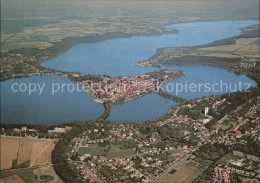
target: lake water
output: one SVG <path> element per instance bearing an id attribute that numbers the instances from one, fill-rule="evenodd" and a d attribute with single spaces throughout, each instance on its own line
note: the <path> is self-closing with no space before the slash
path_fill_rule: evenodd
<path id="1" fill-rule="evenodd" d="M 16 79 L 12 79 L 1 83 L 1 122 L 6 123 L 38 123 L 51 124 L 74 121 L 84 121 L 97 118 L 104 112 L 104 108 L 102 104 L 96 103 L 90 95 L 80 89 L 76 90 L 76 83 L 69 80 L 63 77 L 57 76 L 43 76 L 41 77 L 37 76 L 35 77 Z M 41 86 L 45 85 L 40 96 L 40 89 L 37 89 L 29 95 L 29 83 L 35 83 Z M 19 89 L 19 85 L 24 92 L 15 92 Z M 75 90 L 72 91 L 71 85 L 75 85 Z M 70 88 L 65 87 L 65 84 L 67 87 L 70 83 Z M 13 85 L 15 83 L 20 84 L 18 85 Z M 27 87 L 25 91 L 25 83 Z M 30 89 L 33 89 L 32 85 Z M 12 85 L 14 90 L 12 90 Z"/>
<path id="2" fill-rule="evenodd" d="M 170 94 L 175 95 L 182 98 L 189 99 L 199 98 L 206 97 L 213 95 L 219 95 L 225 93 L 233 92 L 257 86 L 256 82 L 246 76 L 242 75 L 237 75 L 226 70 L 221 68 L 202 66 L 184 66 L 180 67 L 168 66 L 163 68 L 172 69 L 176 69 L 185 71 L 185 76 L 176 78 L 175 80 L 169 81 L 163 84 L 162 86 L 165 91 Z"/>
<path id="3" fill-rule="evenodd" d="M 200 45 L 206 44 L 218 40 L 238 35 L 242 32 L 238 29 L 244 27 L 258 23 L 258 21 L 251 21 L 227 21 L 205 22 L 186 23 L 167 26 L 165 28 L 174 28 L 181 31 L 177 33 L 153 36 L 137 36 L 126 38 L 113 39 L 100 42 L 80 44 L 75 46 L 63 54 L 55 58 L 42 63 L 42 66 L 54 69 L 66 71 L 76 71 L 85 74 L 89 73 L 96 74 L 104 74 L 112 76 L 128 76 L 141 74 L 156 70 L 153 68 L 147 68 L 135 65 L 136 62 L 148 59 L 156 53 L 156 49 L 166 47 L 178 47 Z"/>
<path id="4" fill-rule="evenodd" d="M 226 21 L 185 23 L 168 26 L 165 28 L 174 28 L 181 31 L 176 34 L 172 34 L 153 36 L 137 36 L 126 38 L 120 38 L 94 43 L 87 43 L 77 45 L 58 57 L 47 61 L 42 64 L 45 67 L 66 71 L 75 71 L 85 74 L 89 73 L 96 74 L 104 74 L 112 76 L 128 76 L 146 73 L 152 71 L 159 69 L 157 68 L 149 68 L 134 65 L 136 62 L 147 59 L 156 53 L 156 49 L 164 47 L 175 47 L 201 45 L 225 38 L 239 35 L 241 31 L 238 29 L 260 22 L 248 20 L 249 21 Z M 75 120 L 84 121 L 90 119 L 97 118 L 104 110 L 102 105 L 94 102 L 91 96 L 83 92 L 63 93 L 56 96 L 52 96 L 48 93 L 40 97 L 36 95 L 30 96 L 23 93 L 10 93 L 10 84 L 15 80 L 10 80 L 2 83 L 1 109 L 2 121 L 6 123 L 58 123 Z M 167 111 L 170 107 L 177 104 L 156 94 L 149 94 L 141 98 L 118 105 L 112 105 L 111 113 L 108 120 L 119 121 L 139 121 L 157 118 Z M 212 87 L 216 83 L 220 83 L 232 84 L 231 88 L 234 89 L 240 82 L 244 84 L 248 83 L 252 86 L 257 86 L 254 81 L 244 76 L 238 76 L 223 69 L 201 66 L 185 66 L 181 67 L 169 66 L 162 68 L 181 69 L 187 74 L 183 77 L 180 77 L 163 85 L 163 89 L 167 89 L 167 84 L 174 85 L 182 83 L 184 87 L 191 83 L 208 83 Z M 49 83 L 50 86 L 52 82 L 67 83 L 71 82 L 65 78 L 54 76 L 47 77 L 37 77 L 18 79 L 14 81 L 29 83 L 37 81 Z M 226 90 L 221 91 L 211 90 L 208 92 L 204 90 L 195 92 L 191 91 L 178 93 L 178 96 L 189 99 L 216 94 L 226 93 Z M 176 89 L 172 92 L 166 91 L 176 95 Z M 242 90 L 248 86 L 243 85 Z M 236 90 L 240 89 L 237 86 Z"/>
<path id="5" fill-rule="evenodd" d="M 177 104 L 177 103 L 171 100 L 165 98 L 157 94 L 153 93 L 152 94 L 148 94 L 142 97 L 123 104 L 112 105 L 111 111 L 110 115 L 107 120 L 116 121 L 128 121 L 135 122 L 148 120 L 160 117 L 163 114 L 169 110 L 169 108 Z"/>

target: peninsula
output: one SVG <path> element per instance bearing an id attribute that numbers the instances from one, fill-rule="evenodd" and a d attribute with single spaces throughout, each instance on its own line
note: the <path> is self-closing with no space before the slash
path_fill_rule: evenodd
<path id="1" fill-rule="evenodd" d="M 70 79 L 77 81 L 81 86 L 82 84 L 83 89 L 93 96 L 96 102 L 101 103 L 109 102 L 112 103 L 123 103 L 130 100 L 140 97 L 148 93 L 152 93 L 152 92 L 160 94 L 162 84 L 167 81 L 172 80 L 177 77 L 184 76 L 184 72 L 182 71 L 160 70 L 137 76 L 121 77 L 113 77 L 105 76 L 98 80 L 93 78 L 87 78 L 78 74 L 79 75 L 69 75 Z"/>

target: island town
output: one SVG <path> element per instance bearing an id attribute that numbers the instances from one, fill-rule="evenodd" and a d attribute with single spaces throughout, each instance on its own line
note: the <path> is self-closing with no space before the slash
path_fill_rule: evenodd
<path id="1" fill-rule="evenodd" d="M 128 101 L 142 96 L 148 93 L 153 93 L 151 92 L 159 93 L 162 84 L 165 82 L 184 75 L 183 71 L 160 70 L 156 71 L 142 75 L 125 77 L 118 77 L 114 78 L 108 77 L 104 77 L 102 81 L 98 82 L 91 80 L 86 80 L 79 82 L 83 87 L 86 91 L 94 96 L 96 102 L 103 103 L 107 102 L 116 103 L 120 103 Z"/>
<path id="2" fill-rule="evenodd" d="M 0 71 L 2 80 L 8 79 L 10 77 L 15 78 L 37 76 L 43 76 L 58 75 L 69 79 L 78 83 L 84 90 L 94 97 L 94 100 L 99 103 L 104 103 L 108 102 L 113 103 L 122 103 L 142 96 L 148 93 L 152 93 L 152 92 L 161 94 L 162 91 L 161 86 L 164 82 L 175 79 L 176 77 L 185 76 L 185 72 L 176 70 L 174 71 L 163 69 L 155 71 L 141 75 L 124 77 L 113 77 L 89 74 L 83 75 L 79 73 L 73 72 L 67 72 L 49 69 L 34 64 L 38 63 L 37 62 L 35 57 L 28 57 L 21 54 L 8 54 L 2 57 L 3 62 L 1 63 L 3 66 Z"/>

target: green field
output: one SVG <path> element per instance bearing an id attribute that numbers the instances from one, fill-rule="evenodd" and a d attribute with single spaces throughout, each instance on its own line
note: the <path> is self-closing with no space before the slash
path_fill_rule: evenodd
<path id="1" fill-rule="evenodd" d="M 107 148 L 108 147 L 103 147 L 96 145 L 91 145 L 93 146 L 85 147 L 81 147 L 78 152 L 78 153 L 80 156 L 86 154 L 90 154 L 94 156 L 97 155 L 105 155 L 105 151 Z"/>
<path id="2" fill-rule="evenodd" d="M 176 172 L 173 174 L 169 174 L 169 173 L 163 176 L 156 181 L 158 183 L 190 183 L 196 179 L 202 173 L 197 169 L 193 169 L 184 165 L 182 165 L 175 168 Z"/>
<path id="3" fill-rule="evenodd" d="M 167 56 L 170 55 L 178 55 L 184 53 L 182 52 L 188 49 L 182 48 L 162 48 L 164 49 L 160 49 L 159 54 L 161 57 Z"/>
<path id="4" fill-rule="evenodd" d="M 120 147 L 116 145 L 112 145 L 110 150 L 107 155 L 107 158 L 113 158 L 126 156 L 130 156 L 135 154 L 134 150 L 132 149 L 120 149 Z"/>
<path id="5" fill-rule="evenodd" d="M 113 158 L 126 156 L 130 156 L 135 154 L 134 150 L 132 149 L 122 149 L 121 150 L 120 145 L 111 145 L 111 148 L 109 148 L 109 146 L 102 147 L 97 145 L 91 145 L 93 146 L 85 147 L 81 147 L 78 152 L 78 153 L 80 156 L 86 154 L 91 154 L 93 156 L 99 156 L 97 155 L 106 156 L 108 158 Z"/>
<path id="6" fill-rule="evenodd" d="M 256 45 L 259 45 L 259 39 L 255 41 L 250 44 Z"/>
<path id="7" fill-rule="evenodd" d="M 36 174 L 32 171 L 34 170 L 33 168 L 29 168 L 29 169 L 12 170 L 2 171 L 1 174 L 1 179 L 14 175 L 18 175 L 23 181 L 27 183 L 27 182 L 30 183 L 39 183 L 43 181 L 39 181 Z"/>
<path id="8" fill-rule="evenodd" d="M 223 163 L 223 164 L 227 163 L 231 160 L 234 160 L 235 161 L 239 158 L 236 156 L 231 154 L 227 154 L 227 155 L 221 158 L 218 162 L 219 163 Z"/>

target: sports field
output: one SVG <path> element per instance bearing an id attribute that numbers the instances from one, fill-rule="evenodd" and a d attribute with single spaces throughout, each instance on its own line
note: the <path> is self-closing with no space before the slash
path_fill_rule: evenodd
<path id="1" fill-rule="evenodd" d="M 122 149 L 121 150 L 120 145 L 111 145 L 111 147 L 107 146 L 104 147 L 96 145 L 92 145 L 92 146 L 85 147 L 81 147 L 78 152 L 78 153 L 80 156 L 85 154 L 89 154 L 93 156 L 106 156 L 108 158 L 112 158 L 128 156 L 134 155 L 135 153 L 133 149 Z"/>
<path id="2" fill-rule="evenodd" d="M 172 174 L 169 174 L 169 173 L 163 176 L 159 179 L 158 179 L 157 183 L 190 183 L 198 177 L 201 173 L 198 169 L 194 169 L 185 165 L 182 165 L 175 168 L 176 172 Z"/>

